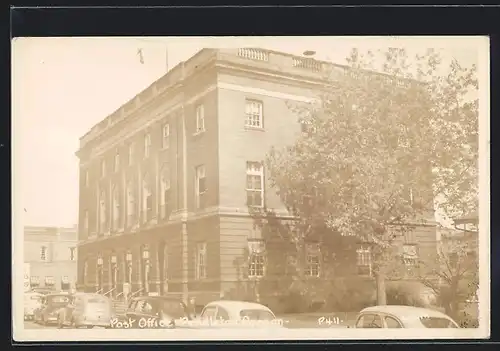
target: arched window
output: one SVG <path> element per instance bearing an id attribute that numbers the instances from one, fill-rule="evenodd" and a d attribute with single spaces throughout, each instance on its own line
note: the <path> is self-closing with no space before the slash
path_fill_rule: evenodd
<path id="1" fill-rule="evenodd" d="M 115 230 L 120 228 L 120 209 L 119 192 L 119 188 L 120 187 L 116 186 L 113 188 L 112 201 L 112 207 L 113 225 L 113 229 L 116 229 Z"/>
<path id="2" fill-rule="evenodd" d="M 88 277 L 88 262 L 89 261 L 85 260 L 83 270 L 83 282 L 84 286 L 86 286 Z"/>
<path id="3" fill-rule="evenodd" d="M 134 220 L 135 210 L 135 198 L 133 186 L 133 182 L 129 181 L 127 185 L 127 224 L 130 225 L 132 224 Z"/>
<path id="4" fill-rule="evenodd" d="M 142 184 L 142 218 L 145 222 L 151 219 L 152 213 L 152 206 L 153 208 L 152 199 L 152 193 L 148 175 L 145 175 Z"/>
<path id="5" fill-rule="evenodd" d="M 168 218 L 171 210 L 170 201 L 170 176 L 168 168 L 164 168 L 162 172 L 160 188 L 160 194 L 161 214 L 161 218 Z"/>
<path id="6" fill-rule="evenodd" d="M 106 221 L 106 204 L 105 193 L 103 190 L 100 194 L 100 208 L 99 213 L 101 232 L 105 231 Z"/>
<path id="7" fill-rule="evenodd" d="M 163 280 L 167 280 L 169 276 L 168 275 L 168 246 L 165 244 L 163 248 Z"/>

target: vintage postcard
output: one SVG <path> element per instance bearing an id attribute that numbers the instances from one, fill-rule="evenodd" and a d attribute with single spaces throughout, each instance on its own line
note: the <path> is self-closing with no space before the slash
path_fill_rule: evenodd
<path id="1" fill-rule="evenodd" d="M 91 37 L 87 38 L 17 38 L 12 41 L 13 137 L 13 328 L 15 341 L 322 340 L 488 338 L 490 334 L 489 193 L 489 39 L 485 37 Z"/>

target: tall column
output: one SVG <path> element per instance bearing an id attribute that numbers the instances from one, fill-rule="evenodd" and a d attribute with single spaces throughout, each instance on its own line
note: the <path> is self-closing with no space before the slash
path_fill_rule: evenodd
<path id="1" fill-rule="evenodd" d="M 107 279 L 108 281 L 107 288 L 105 292 L 107 292 L 113 288 L 113 279 L 114 269 L 113 265 L 111 261 L 111 254 L 108 253 L 107 258 L 106 256 L 106 261 L 108 272 L 107 276 L 108 275 Z"/>
<path id="2" fill-rule="evenodd" d="M 137 254 L 136 255 L 136 260 L 137 267 L 136 271 L 137 271 L 136 275 L 137 285 L 137 289 L 135 290 L 139 290 L 144 288 L 143 279 L 143 272 L 142 255 L 142 251 L 140 245 L 136 250 Z"/>
<path id="3" fill-rule="evenodd" d="M 143 220 L 143 202 L 144 200 L 142 196 L 143 196 L 142 181 L 142 174 L 140 165 L 139 163 L 138 170 L 138 198 L 137 203 L 139 204 L 138 209 L 137 223 L 138 221 L 139 225 L 141 225 Z"/>
<path id="4" fill-rule="evenodd" d="M 183 175 L 183 213 L 181 234 L 182 248 L 182 290 L 183 300 L 186 301 L 188 300 L 188 259 L 187 216 L 188 209 L 187 200 L 187 159 L 186 130 L 186 126 L 184 106 L 182 106 L 181 114 L 182 122 L 182 159 L 183 167 L 182 171 Z"/>
<path id="5" fill-rule="evenodd" d="M 109 207 L 107 219 L 108 219 L 107 229 L 111 234 L 111 231 L 116 231 L 117 228 L 114 228 L 115 223 L 114 218 L 114 193 L 113 184 L 110 176 L 108 187 L 109 189 L 109 196 L 108 203 Z M 113 160 L 113 168 L 114 166 L 114 158 Z"/>
<path id="6" fill-rule="evenodd" d="M 127 225 L 127 221 L 128 211 L 127 209 L 128 205 L 127 192 L 127 188 L 125 170 L 125 163 L 122 169 L 121 167 L 121 178 L 122 190 L 121 195 L 120 218 L 120 229 L 124 229 L 124 232 Z"/>
<path id="7" fill-rule="evenodd" d="M 161 287 L 162 278 L 160 274 L 162 270 L 160 268 L 160 263 L 161 265 L 160 258 L 160 254 L 159 250 L 162 249 L 160 243 L 157 243 L 155 249 L 154 263 L 155 269 L 154 267 L 155 277 L 155 291 L 159 294 L 161 294 Z"/>
<path id="8" fill-rule="evenodd" d="M 159 244 L 154 243 L 156 244 L 150 246 L 150 257 L 149 284 L 149 291 L 154 293 L 158 293 L 160 292 L 159 287 L 159 267 L 158 262 L 159 264 L 158 255 L 158 250 Z"/>
<path id="9" fill-rule="evenodd" d="M 96 228 L 95 232 L 98 237 L 99 235 L 101 230 L 100 221 L 100 188 L 99 181 L 97 181 L 96 190 L 96 200 L 97 204 L 95 213 L 96 223 Z"/>

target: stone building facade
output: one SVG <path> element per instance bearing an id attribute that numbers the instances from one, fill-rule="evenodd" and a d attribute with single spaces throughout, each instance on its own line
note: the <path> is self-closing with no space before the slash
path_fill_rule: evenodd
<path id="1" fill-rule="evenodd" d="M 44 227 L 26 226 L 24 229 L 24 262 L 30 277 L 25 277 L 29 284 L 31 289 L 40 288 L 48 289 L 56 291 L 68 291 L 75 288 L 77 280 L 77 248 L 78 240 L 77 228 Z"/>
<path id="2" fill-rule="evenodd" d="M 108 292 L 117 296 L 132 293 L 195 295 L 201 304 L 233 290 L 242 281 L 258 281 L 266 272 L 266 258 L 271 255 L 249 215 L 248 206 L 272 208 L 283 218 L 290 218 L 279 198 L 269 186 L 262 162 L 271 147 L 290 145 L 301 132 L 299 120 L 289 108 L 287 101 L 310 102 L 325 82 L 321 71 L 333 67 L 341 78 L 347 68 L 287 54 L 257 49 L 203 49 L 187 61 L 181 63 L 97 125 L 81 138 L 77 155 L 80 160 L 80 213 L 78 281 L 82 290 Z M 435 225 L 429 224 L 414 239 L 423 247 L 435 251 Z M 311 269 L 315 278 L 322 279 L 316 269 Z M 242 274 L 241 264 L 246 267 Z"/>

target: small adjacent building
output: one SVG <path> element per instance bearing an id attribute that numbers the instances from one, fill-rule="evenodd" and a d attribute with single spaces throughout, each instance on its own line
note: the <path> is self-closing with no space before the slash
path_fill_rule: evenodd
<path id="1" fill-rule="evenodd" d="M 51 227 L 25 226 L 24 231 L 24 254 L 25 290 L 36 289 L 40 289 L 58 291 L 69 291 L 74 288 L 77 280 L 77 227 Z"/>

